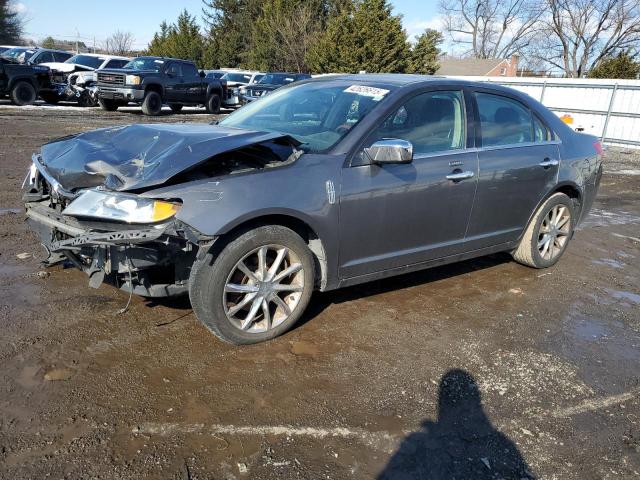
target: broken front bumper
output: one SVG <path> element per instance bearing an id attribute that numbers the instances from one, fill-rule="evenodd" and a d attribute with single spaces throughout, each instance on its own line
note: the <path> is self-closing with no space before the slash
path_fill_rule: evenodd
<path id="1" fill-rule="evenodd" d="M 48 263 L 52 264 L 65 258 L 89 276 L 89 285 L 96 288 L 105 282 L 144 297 L 158 297 L 173 296 L 187 293 L 190 270 L 197 251 L 197 246 L 186 239 L 186 233 L 173 222 L 145 228 L 131 228 L 127 225 L 107 224 L 86 224 L 60 213 L 41 202 L 26 202 L 26 214 L 29 225 L 38 235 L 49 256 Z"/>

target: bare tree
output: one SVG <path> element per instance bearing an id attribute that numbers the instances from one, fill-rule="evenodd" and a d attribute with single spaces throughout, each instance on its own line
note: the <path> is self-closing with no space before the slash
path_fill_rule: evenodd
<path id="1" fill-rule="evenodd" d="M 534 0 L 440 0 L 440 10 L 444 17 L 444 23 L 445 29 L 453 43 L 465 47 L 465 54 L 480 58 L 505 58 L 526 48 L 530 43 L 535 27 L 543 13 L 542 2 Z"/>
<path id="2" fill-rule="evenodd" d="M 582 77 L 603 59 L 621 51 L 640 47 L 640 0 L 546 0 L 548 12 L 543 19 L 543 23 L 537 55 L 555 67 L 562 70 L 567 77 Z"/>
<path id="3" fill-rule="evenodd" d="M 114 55 L 126 55 L 131 52 L 134 39 L 132 32 L 123 32 L 118 30 L 106 39 L 103 45 L 103 49 L 106 53 Z"/>

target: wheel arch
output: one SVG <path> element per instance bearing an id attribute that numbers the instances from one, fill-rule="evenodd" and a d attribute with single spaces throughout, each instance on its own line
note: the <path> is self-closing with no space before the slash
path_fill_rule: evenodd
<path id="1" fill-rule="evenodd" d="M 157 83 L 151 83 L 145 86 L 145 94 L 150 91 L 154 91 L 158 93 L 163 99 L 164 97 L 164 90 L 163 86 Z"/>
<path id="2" fill-rule="evenodd" d="M 235 238 L 250 230 L 267 225 L 276 225 L 286 227 L 292 230 L 300 236 L 306 243 L 313 255 L 316 268 L 315 288 L 322 290 L 327 286 L 328 273 L 328 265 L 326 244 L 318 233 L 318 229 L 313 227 L 311 222 L 307 219 L 288 211 L 282 212 L 263 213 L 247 218 L 243 218 L 223 228 L 219 239 L 215 244 L 221 249 L 227 244 Z"/>
<path id="3" fill-rule="evenodd" d="M 38 95 L 40 89 L 39 86 L 36 81 L 32 78 L 28 76 L 22 76 L 11 79 L 7 89 L 8 91 L 12 90 L 17 83 L 23 81 L 25 81 L 33 86 L 36 92 L 36 95 Z"/>

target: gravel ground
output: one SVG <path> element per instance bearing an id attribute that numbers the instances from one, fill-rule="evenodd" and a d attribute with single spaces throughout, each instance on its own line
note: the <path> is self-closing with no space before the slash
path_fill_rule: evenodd
<path id="1" fill-rule="evenodd" d="M 477 478 L 620 479 L 640 476 L 640 153 L 608 150 L 601 188 L 591 215 L 578 230 L 563 259 L 553 268 L 539 272 L 514 263 L 508 255 L 496 255 L 315 296 L 304 321 L 288 334 L 266 344 L 237 348 L 219 342 L 195 319 L 186 300 L 154 302 L 135 297 L 127 314 L 118 315 L 128 296 L 112 287 L 89 288 L 84 273 L 59 267 L 44 271 L 39 266 L 42 250 L 22 219 L 20 188 L 33 151 L 48 140 L 82 130 L 136 122 L 210 122 L 212 117 L 197 110 L 151 119 L 142 117 L 138 108 L 109 114 L 96 109 L 43 107 L 15 108 L 0 100 L 0 363 L 0 478 L 216 479 L 271 478 Z"/>

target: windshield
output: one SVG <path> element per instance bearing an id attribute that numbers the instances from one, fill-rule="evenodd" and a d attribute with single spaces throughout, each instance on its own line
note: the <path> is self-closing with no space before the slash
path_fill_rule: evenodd
<path id="1" fill-rule="evenodd" d="M 75 55 L 68 59 L 64 63 L 76 64 L 96 69 L 104 62 L 105 58 L 103 57 L 97 57 L 85 55 Z"/>
<path id="2" fill-rule="evenodd" d="M 267 74 L 259 80 L 261 81 L 256 82 L 260 84 L 264 84 L 285 85 L 294 82 L 296 79 L 295 75 L 281 74 Z"/>
<path id="3" fill-rule="evenodd" d="M 163 65 L 164 65 L 164 61 L 159 59 L 147 57 L 141 57 L 133 59 L 129 62 L 123 67 L 124 69 L 143 70 L 151 70 L 159 72 Z"/>
<path id="4" fill-rule="evenodd" d="M 222 79 L 233 82 L 248 83 L 250 82 L 252 75 L 253 74 L 241 73 L 234 73 L 228 72 L 222 76 Z"/>
<path id="5" fill-rule="evenodd" d="M 359 84 L 342 80 L 307 83 L 277 90 L 273 93 L 243 107 L 219 123 L 223 126 L 281 133 L 292 136 L 302 143 L 301 148 L 308 152 L 320 153 L 327 150 L 336 144 L 361 120 L 374 109 L 385 96 L 396 87 L 380 84 Z"/>
<path id="6" fill-rule="evenodd" d="M 36 50 L 22 47 L 18 47 L 16 48 L 12 48 L 2 53 L 2 56 L 8 58 L 15 60 L 21 63 L 24 63 L 36 53 Z"/>

